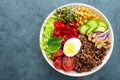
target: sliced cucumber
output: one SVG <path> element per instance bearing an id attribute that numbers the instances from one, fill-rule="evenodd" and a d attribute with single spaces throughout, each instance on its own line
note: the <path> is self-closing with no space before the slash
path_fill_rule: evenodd
<path id="1" fill-rule="evenodd" d="M 85 35 L 87 31 L 89 28 L 89 26 L 87 25 L 83 25 L 79 28 L 79 32 L 83 35 Z"/>
<path id="2" fill-rule="evenodd" d="M 99 26 L 103 26 L 105 29 L 106 31 L 108 28 L 107 24 L 103 21 L 99 21 L 98 24 Z"/>
<path id="3" fill-rule="evenodd" d="M 91 27 L 89 28 L 93 30 L 96 29 L 98 26 L 98 24 L 96 20 L 91 20 L 87 22 L 87 26 L 88 25 Z"/>
<path id="4" fill-rule="evenodd" d="M 105 27 L 101 26 L 98 27 L 98 28 L 94 30 L 94 32 L 99 31 L 105 32 L 106 31 Z"/>
<path id="5" fill-rule="evenodd" d="M 87 32 L 87 34 L 90 34 L 93 30 L 94 29 L 89 29 Z"/>

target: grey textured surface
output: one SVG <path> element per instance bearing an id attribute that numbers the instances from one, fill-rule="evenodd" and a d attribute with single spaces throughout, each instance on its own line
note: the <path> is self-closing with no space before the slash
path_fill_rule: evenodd
<path id="1" fill-rule="evenodd" d="M 120 78 L 120 43 L 119 45 L 120 37 L 120 0 L 0 0 L 0 80 L 119 80 Z M 105 66 L 97 72 L 91 75 L 83 77 L 76 77 L 78 78 L 66 76 L 57 72 L 48 65 L 48 64 L 43 57 L 39 47 L 39 32 L 41 28 L 41 26 L 44 20 L 52 10 L 56 9 L 58 7 L 68 3 L 74 3 L 72 2 L 85 3 L 91 5 L 97 8 L 104 13 L 109 20 L 111 24 L 113 27 L 115 38 L 115 43 L 113 52 L 109 60 Z"/>

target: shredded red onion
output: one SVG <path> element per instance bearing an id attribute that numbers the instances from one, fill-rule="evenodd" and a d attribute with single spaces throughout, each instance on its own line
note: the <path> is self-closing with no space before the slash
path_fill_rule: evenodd
<path id="1" fill-rule="evenodd" d="M 100 40 L 104 40 L 108 38 L 110 33 L 110 30 L 105 31 L 107 32 L 103 32 L 99 31 L 93 33 L 96 35 L 98 35 L 98 36 Z"/>

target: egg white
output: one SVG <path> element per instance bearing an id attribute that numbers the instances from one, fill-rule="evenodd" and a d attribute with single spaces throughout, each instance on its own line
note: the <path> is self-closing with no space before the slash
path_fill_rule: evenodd
<path id="1" fill-rule="evenodd" d="M 65 55 L 71 57 L 77 54 L 79 51 L 81 47 L 81 41 L 77 38 L 70 38 L 70 39 L 66 41 L 63 47 L 63 51 Z M 74 53 L 70 54 L 65 52 L 65 48 L 67 43 L 71 43 L 75 45 L 76 48 Z"/>

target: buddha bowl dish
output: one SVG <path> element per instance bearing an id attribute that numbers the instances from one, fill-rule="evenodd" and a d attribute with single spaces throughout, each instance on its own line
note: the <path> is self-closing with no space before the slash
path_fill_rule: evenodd
<path id="1" fill-rule="evenodd" d="M 89 5 L 80 3 L 72 3 L 60 7 L 55 10 L 47 17 L 42 26 L 40 33 L 40 47 L 43 55 L 46 60 L 49 64 L 53 68 L 57 71 L 63 74 L 70 76 L 75 76 L 77 77 L 89 75 L 97 71 L 101 68 L 103 67 L 103 66 L 108 60 L 109 59 L 113 49 L 114 41 L 114 37 L 112 28 L 108 20 L 102 12 L 101 12 L 97 9 Z"/>

